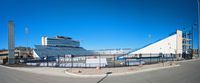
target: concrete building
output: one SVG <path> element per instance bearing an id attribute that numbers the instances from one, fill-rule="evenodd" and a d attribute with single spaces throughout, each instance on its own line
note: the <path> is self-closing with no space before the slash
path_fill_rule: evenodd
<path id="1" fill-rule="evenodd" d="M 32 48 L 22 47 L 16 47 L 14 51 L 14 55 L 15 63 L 19 63 L 19 60 L 28 59 L 32 59 L 33 57 L 33 49 Z M 9 52 L 8 50 L 0 50 L 0 61 L 1 59 L 0 63 L 1 61 L 2 63 L 3 59 L 6 64 L 8 62 L 8 58 Z"/>
<path id="2" fill-rule="evenodd" d="M 16 47 L 15 49 L 15 53 L 17 53 L 17 57 L 16 58 L 20 59 L 24 58 L 28 59 L 33 58 L 33 49 L 29 47 Z"/>

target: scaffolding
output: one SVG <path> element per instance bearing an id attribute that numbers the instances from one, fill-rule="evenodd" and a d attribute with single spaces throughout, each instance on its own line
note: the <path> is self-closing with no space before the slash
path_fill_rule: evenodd
<path id="1" fill-rule="evenodd" d="M 193 27 L 189 28 L 186 29 L 188 30 L 184 29 L 183 32 L 183 36 L 182 34 L 183 42 L 182 40 L 183 45 L 182 50 L 183 48 L 183 58 L 185 58 L 189 59 L 193 58 L 193 49 L 194 51 L 193 45 L 193 41 L 194 39 L 193 38 L 194 34 Z"/>

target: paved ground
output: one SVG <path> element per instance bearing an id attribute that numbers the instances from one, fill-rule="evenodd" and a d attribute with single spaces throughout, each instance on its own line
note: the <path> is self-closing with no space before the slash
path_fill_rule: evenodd
<path id="1" fill-rule="evenodd" d="M 128 75 L 116 76 L 110 76 L 108 75 L 104 77 L 100 78 L 72 78 L 65 76 L 52 76 L 39 74 L 31 73 L 9 69 L 5 68 L 0 66 L 0 83 L 200 83 L 200 61 L 191 61 L 189 62 L 182 62 L 178 63 L 182 66 L 177 67 L 159 70 L 147 72 L 140 73 Z"/>
<path id="2" fill-rule="evenodd" d="M 167 62 L 163 63 L 160 63 L 148 65 L 135 66 L 123 67 L 107 68 L 101 68 L 100 70 L 95 68 L 72 68 L 66 69 L 66 72 L 64 72 L 68 75 L 78 77 L 99 77 L 106 76 L 104 75 L 109 72 L 113 73 L 109 76 L 115 76 L 124 75 L 137 73 L 149 71 L 158 70 L 167 68 L 176 67 L 180 66 L 181 65 L 174 63 L 176 62 Z"/>
<path id="3" fill-rule="evenodd" d="M 102 81 L 109 83 L 110 83 L 114 81 L 116 82 L 114 83 L 134 83 L 132 82 L 137 83 L 200 83 L 200 61 L 195 61 L 191 62 L 188 62 L 178 63 L 182 65 L 180 67 L 176 67 L 168 69 L 159 70 L 148 72 L 138 74 L 122 76 L 118 77 L 109 77 L 106 79 Z"/>

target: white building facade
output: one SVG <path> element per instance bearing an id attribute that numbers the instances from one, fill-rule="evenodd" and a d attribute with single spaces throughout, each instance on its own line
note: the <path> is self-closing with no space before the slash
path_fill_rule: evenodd
<path id="1" fill-rule="evenodd" d="M 159 56 L 157 55 L 161 53 L 164 54 L 182 54 L 182 39 L 183 41 L 182 36 L 182 31 L 178 30 L 177 29 L 176 33 L 173 34 L 161 40 L 147 46 L 132 52 L 128 55 L 133 56 L 137 55 L 142 54 L 142 57 L 149 57 L 148 53 L 149 54 L 152 54 L 152 56 Z"/>

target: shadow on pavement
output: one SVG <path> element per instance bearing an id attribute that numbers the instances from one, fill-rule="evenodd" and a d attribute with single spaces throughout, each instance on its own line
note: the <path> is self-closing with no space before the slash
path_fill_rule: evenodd
<path id="1" fill-rule="evenodd" d="M 104 79 L 108 77 L 109 74 L 112 74 L 112 72 L 107 72 L 106 75 L 107 76 L 105 76 L 98 81 L 97 83 L 101 83 Z"/>

